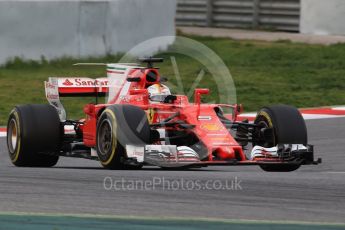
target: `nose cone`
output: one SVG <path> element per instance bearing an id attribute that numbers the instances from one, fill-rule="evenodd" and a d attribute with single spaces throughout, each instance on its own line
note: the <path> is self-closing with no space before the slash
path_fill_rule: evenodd
<path id="1" fill-rule="evenodd" d="M 233 149 L 229 147 L 225 147 L 227 148 L 217 148 L 214 152 L 214 154 L 218 159 L 223 160 L 228 160 L 233 159 L 235 158 L 235 154 Z"/>

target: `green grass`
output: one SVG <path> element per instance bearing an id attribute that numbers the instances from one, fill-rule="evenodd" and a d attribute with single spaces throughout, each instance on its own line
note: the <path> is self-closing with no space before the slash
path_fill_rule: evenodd
<path id="1" fill-rule="evenodd" d="M 345 104 L 345 44 L 340 44 L 328 46 L 299 44 L 282 41 L 272 43 L 253 41 L 238 41 L 222 38 L 199 37 L 193 36 L 191 38 L 203 43 L 219 55 L 229 68 L 235 83 L 237 92 L 237 102 L 243 104 L 246 111 L 254 111 L 265 105 L 281 103 L 290 104 L 299 107 L 307 107 Z M 43 81 L 50 76 L 75 76 L 98 77 L 105 76 L 104 67 L 75 67 L 71 64 L 78 62 L 116 62 L 120 56 L 109 56 L 105 57 L 82 59 L 63 58 L 51 61 L 44 60 L 38 61 L 24 61 L 17 58 L 0 67 L 0 125 L 5 125 L 8 114 L 14 105 L 29 103 L 45 103 Z M 198 73 L 203 67 L 195 61 L 183 55 L 175 55 L 183 83 L 186 90 L 190 87 Z M 70 118 L 76 118 L 82 115 L 82 108 L 85 103 L 94 101 L 94 98 L 74 98 L 72 99 L 64 99 Z M 199 86 L 211 88 L 211 94 L 207 99 L 217 101 L 219 92 L 214 81 L 207 71 Z M 158 65 L 161 69 L 161 74 L 170 78 L 175 85 L 174 72 L 169 59 L 164 63 Z M 163 53 L 162 56 L 167 57 L 169 53 Z"/>

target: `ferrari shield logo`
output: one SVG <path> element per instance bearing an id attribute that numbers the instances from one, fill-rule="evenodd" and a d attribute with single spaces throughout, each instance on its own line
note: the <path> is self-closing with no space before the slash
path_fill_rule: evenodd
<path id="1" fill-rule="evenodd" d="M 153 108 L 149 108 L 151 109 L 148 109 L 147 114 L 148 120 L 150 124 L 152 124 L 154 120 L 154 115 L 155 113 Z"/>

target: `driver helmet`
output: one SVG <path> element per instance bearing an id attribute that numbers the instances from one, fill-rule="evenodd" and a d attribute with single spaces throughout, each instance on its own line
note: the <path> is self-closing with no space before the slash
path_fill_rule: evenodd
<path id="1" fill-rule="evenodd" d="M 149 97 L 151 101 L 160 102 L 164 102 L 165 98 L 169 95 L 171 95 L 170 89 L 165 85 L 159 83 L 151 85 L 147 88 L 149 95 Z"/>

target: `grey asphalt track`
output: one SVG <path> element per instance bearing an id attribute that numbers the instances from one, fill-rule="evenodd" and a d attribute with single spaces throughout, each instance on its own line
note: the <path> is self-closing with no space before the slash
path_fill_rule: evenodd
<path id="1" fill-rule="evenodd" d="M 0 212 L 26 212 L 105 215 L 136 216 L 140 217 L 147 216 L 156 218 L 165 217 L 182 217 L 187 219 L 192 217 L 207 218 L 240 219 L 284 221 L 298 221 L 340 223 L 345 223 L 345 118 L 335 118 L 333 119 L 311 120 L 307 122 L 310 143 L 315 145 L 316 157 L 323 157 L 323 163 L 318 166 L 305 166 L 297 171 L 288 173 L 272 173 L 264 172 L 256 166 L 235 167 L 210 167 L 196 170 L 176 171 L 162 170 L 153 167 L 144 169 L 140 171 L 111 171 L 103 169 L 98 162 L 80 159 L 61 158 L 57 166 L 53 168 L 18 168 L 11 165 L 8 157 L 4 138 L 0 138 Z M 204 186 L 208 180 L 215 181 L 223 185 L 230 181 L 237 180 L 240 186 L 232 189 L 197 189 L 189 190 L 180 186 L 187 181 L 200 184 Z M 109 189 L 111 182 L 118 181 L 116 188 Z M 149 185 L 154 179 L 156 183 L 164 180 L 164 184 Z M 107 181 L 105 190 L 104 183 L 105 177 Z M 137 189 L 132 188 L 135 181 Z M 125 189 L 120 189 L 123 182 Z M 145 188 L 142 183 L 147 183 Z"/>

